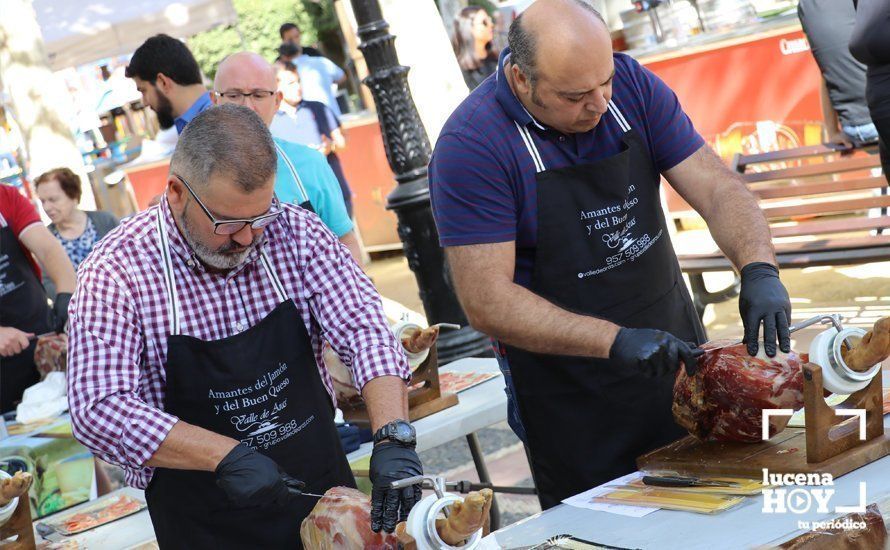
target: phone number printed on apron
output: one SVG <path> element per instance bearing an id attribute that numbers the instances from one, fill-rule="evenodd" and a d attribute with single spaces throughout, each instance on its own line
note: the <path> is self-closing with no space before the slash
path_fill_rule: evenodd
<path id="1" fill-rule="evenodd" d="M 295 418 L 285 423 L 278 421 L 287 407 L 287 397 L 278 397 L 291 382 L 290 378 L 286 375 L 288 367 L 287 363 L 279 363 L 278 367 L 259 378 L 253 384 L 227 391 L 217 391 L 210 389 L 209 398 L 216 415 L 228 415 L 230 423 L 238 433 L 243 434 L 240 441 L 252 447 L 269 448 L 302 431 L 316 417 L 312 414 L 300 424 Z"/>
<path id="2" fill-rule="evenodd" d="M 645 234 L 638 239 L 629 243 L 628 246 L 617 253 L 606 258 L 606 266 L 596 269 L 578 273 L 578 278 L 582 279 L 586 277 L 595 276 L 624 264 L 628 261 L 632 262 L 643 254 L 654 244 L 658 241 L 663 234 L 663 230 L 660 230 L 655 236 L 650 238 L 648 234 Z"/>
<path id="3" fill-rule="evenodd" d="M 639 202 L 639 198 L 632 196 L 636 189 L 635 185 L 629 184 L 627 191 L 627 196 L 623 202 L 592 210 L 581 210 L 580 219 L 588 237 L 599 239 L 604 246 L 599 248 L 604 251 L 603 260 L 604 265 L 578 274 L 579 279 L 600 274 L 619 266 L 629 261 L 633 261 L 644 253 L 662 236 L 662 229 L 653 237 L 646 233 L 639 237 L 635 236 L 632 230 L 637 224 L 637 218 L 631 215 L 631 211 Z"/>

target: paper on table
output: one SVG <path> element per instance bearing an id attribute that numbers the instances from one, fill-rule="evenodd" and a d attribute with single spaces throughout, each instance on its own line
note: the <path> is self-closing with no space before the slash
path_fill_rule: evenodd
<path id="1" fill-rule="evenodd" d="M 615 490 L 614 485 L 625 485 L 643 477 L 642 472 L 634 472 L 611 481 L 607 483 L 561 501 L 570 506 L 605 512 L 632 517 L 642 517 L 658 510 L 660 508 L 601 503 L 592 501 L 593 498 L 598 497 Z"/>

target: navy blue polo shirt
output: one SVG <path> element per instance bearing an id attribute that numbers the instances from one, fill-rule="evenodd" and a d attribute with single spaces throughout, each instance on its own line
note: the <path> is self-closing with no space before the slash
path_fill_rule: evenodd
<path id="1" fill-rule="evenodd" d="M 504 75 L 504 60 L 509 54 L 509 48 L 501 53 L 498 70 L 471 93 L 450 116 L 438 138 L 429 168 L 429 177 L 432 205 L 442 247 L 516 241 L 515 283 L 529 287 L 537 234 L 535 165 L 513 121 L 529 129 L 547 170 L 592 162 L 619 153 L 623 131 L 613 116 L 607 112 L 590 132 L 578 134 L 562 134 L 537 123 L 511 91 Z M 704 144 L 672 90 L 650 71 L 626 54 L 614 53 L 615 72 L 612 100 L 632 128 L 639 132 L 658 171 L 664 172 L 686 159 Z"/>

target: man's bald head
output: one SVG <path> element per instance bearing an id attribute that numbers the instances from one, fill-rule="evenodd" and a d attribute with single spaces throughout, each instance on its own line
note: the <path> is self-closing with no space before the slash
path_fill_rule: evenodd
<path id="1" fill-rule="evenodd" d="M 603 34 L 609 37 L 609 31 L 601 14 L 584 0 L 538 0 L 513 21 L 509 29 L 508 42 L 511 51 L 510 62 L 515 65 L 528 77 L 532 84 L 537 80 L 539 59 L 553 60 L 563 59 L 577 65 L 577 56 L 592 53 L 588 50 L 576 49 L 595 36 L 602 38 Z"/>
<path id="2" fill-rule="evenodd" d="M 528 112 L 539 122 L 564 133 L 579 133 L 589 131 L 598 124 L 611 99 L 613 77 L 615 69 L 610 33 L 601 15 L 583 0 L 538 0 L 511 24 L 508 39 L 511 52 L 505 70 L 508 84 Z"/>
<path id="3" fill-rule="evenodd" d="M 260 55 L 252 52 L 238 52 L 227 57 L 219 64 L 214 81 L 214 100 L 217 104 L 234 103 L 240 103 L 250 108 L 260 116 L 267 125 L 271 124 L 281 100 L 281 95 L 277 89 L 277 76 L 276 71 L 272 65 Z M 231 93 L 254 94 L 251 98 L 240 98 L 236 101 L 221 94 Z"/>
<path id="4" fill-rule="evenodd" d="M 276 76 L 273 66 L 259 54 L 252 52 L 243 51 L 229 55 L 221 62 L 217 70 L 214 84 L 217 89 L 221 86 L 225 86 L 233 80 L 246 77 L 245 76 L 258 80 L 268 80 L 269 85 L 274 85 Z"/>

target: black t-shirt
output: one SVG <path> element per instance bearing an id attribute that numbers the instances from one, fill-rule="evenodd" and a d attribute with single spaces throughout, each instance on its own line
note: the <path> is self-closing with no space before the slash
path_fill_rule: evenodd
<path id="1" fill-rule="evenodd" d="M 481 62 L 479 68 L 471 70 L 462 70 L 465 81 L 470 91 L 474 90 L 480 84 L 489 76 L 497 70 L 498 64 L 498 55 L 490 54 L 486 59 Z"/>
<path id="2" fill-rule="evenodd" d="M 826 82 L 831 103 L 837 113 L 842 126 L 858 126 L 871 122 L 868 106 L 866 102 L 866 67 L 856 60 L 850 52 L 848 47 L 855 22 L 856 12 L 851 2 L 842 0 L 800 0 L 798 7 L 798 15 L 814 56 Z"/>
<path id="3" fill-rule="evenodd" d="M 868 66 L 867 77 L 867 99 L 874 120 L 890 118 L 890 0 L 857 0 L 856 5 L 856 23 L 850 42 L 850 50 L 856 58 Z"/>

